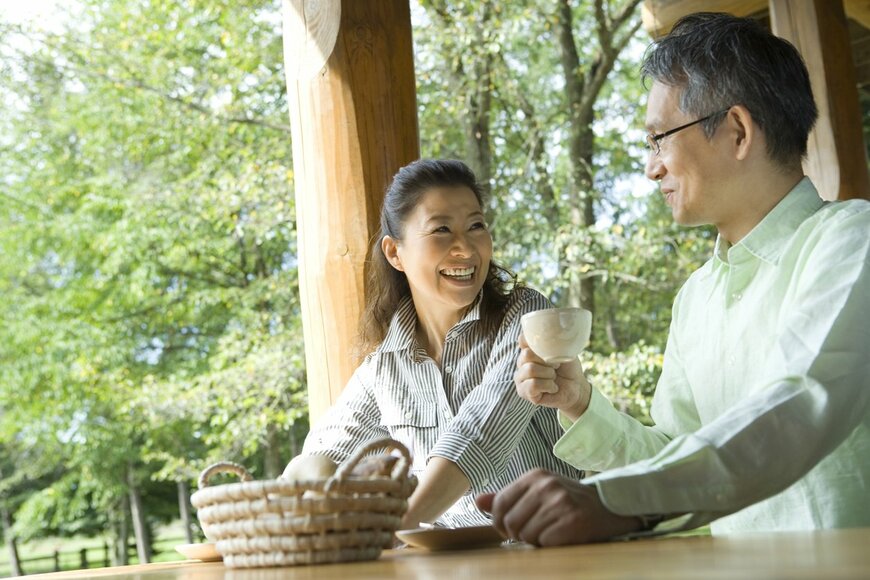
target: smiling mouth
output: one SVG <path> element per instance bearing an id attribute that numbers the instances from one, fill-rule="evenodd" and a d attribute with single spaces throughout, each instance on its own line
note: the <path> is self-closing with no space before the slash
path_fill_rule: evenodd
<path id="1" fill-rule="evenodd" d="M 476 269 L 475 267 L 470 267 L 466 268 L 445 268 L 439 272 L 446 277 L 459 281 L 469 281 L 472 279 Z"/>

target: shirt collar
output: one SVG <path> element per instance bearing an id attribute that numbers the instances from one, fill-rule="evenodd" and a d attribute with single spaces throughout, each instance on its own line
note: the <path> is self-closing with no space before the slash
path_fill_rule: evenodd
<path id="1" fill-rule="evenodd" d="M 392 318 L 385 337 L 379 349 L 382 352 L 394 352 L 415 349 L 417 345 L 416 336 L 417 316 L 413 301 L 410 296 L 406 296 L 400 302 L 395 313 Z M 467 324 L 479 321 L 481 312 L 482 289 L 474 302 L 460 321 L 448 332 L 448 337 L 457 329 Z"/>
<path id="2" fill-rule="evenodd" d="M 746 236 L 732 247 L 721 235 L 717 237 L 714 252 L 714 259 L 718 262 L 727 262 L 742 250 L 770 264 L 777 264 L 788 241 L 797 229 L 804 221 L 819 210 L 824 204 L 816 189 L 808 177 L 804 177 Z"/>

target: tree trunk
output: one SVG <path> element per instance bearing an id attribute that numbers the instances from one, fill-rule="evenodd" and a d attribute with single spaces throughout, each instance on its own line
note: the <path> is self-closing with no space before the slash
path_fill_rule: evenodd
<path id="1" fill-rule="evenodd" d="M 298 444 L 296 432 L 296 423 L 291 428 L 289 433 L 290 441 L 290 456 L 288 457 L 288 461 L 295 457 L 299 452 L 298 448 Z"/>
<path id="2" fill-rule="evenodd" d="M 270 424 L 267 428 L 264 463 L 264 471 L 266 479 L 275 479 L 282 473 L 284 465 L 282 464 L 281 459 L 279 436 L 278 430 L 275 426 Z"/>
<path id="3" fill-rule="evenodd" d="M 462 54 L 449 71 L 451 90 L 463 96 L 465 104 L 465 113 L 461 118 L 465 138 L 464 159 L 475 174 L 485 198 L 490 196 L 493 175 L 492 150 L 490 136 L 491 115 L 493 90 L 491 79 L 494 56 L 490 51 L 482 49 L 479 46 Z M 484 34 L 492 25 L 491 2 L 484 2 L 472 8 L 472 14 L 465 14 L 473 24 L 477 38 L 483 42 Z M 431 16 L 439 21 L 439 25 L 446 30 L 454 29 L 457 25 L 453 16 L 449 14 L 446 1 L 440 0 L 428 3 L 427 8 Z M 493 216 L 484 208 L 487 220 L 492 224 Z"/>
<path id="4" fill-rule="evenodd" d="M 473 65 L 474 85 L 467 98 L 466 149 L 466 157 L 477 178 L 485 197 L 489 197 L 491 193 L 492 169 L 492 155 L 490 137 L 490 120 L 492 97 L 492 91 L 490 78 L 492 62 L 491 54 L 487 53 Z M 486 25 L 486 18 L 482 24 Z"/>
<path id="5" fill-rule="evenodd" d="M 577 202 L 571 211 L 571 226 L 589 229 L 596 223 L 595 209 L 598 196 L 594 183 L 593 156 L 595 149 L 595 139 L 592 127 L 595 116 L 594 105 L 619 54 L 623 50 L 631 36 L 640 26 L 640 20 L 620 37 L 615 34 L 631 20 L 640 0 L 630 0 L 623 5 L 617 14 L 609 14 L 600 0 L 593 3 L 597 24 L 595 32 L 600 43 L 596 53 L 587 63 L 581 65 L 573 28 L 573 0 L 560 0 L 558 23 L 561 65 L 565 83 L 565 96 L 568 107 L 569 129 L 568 144 L 572 166 L 571 174 Z M 578 270 L 594 264 L 571 264 L 560 257 L 560 267 L 570 268 L 571 287 L 567 288 L 568 304 L 574 306 L 582 306 L 595 313 L 595 282 L 593 277 L 583 275 Z"/>
<path id="6" fill-rule="evenodd" d="M 2 523 L 3 533 L 9 552 L 9 558 L 10 572 L 11 576 L 19 576 L 23 575 L 20 563 L 17 547 L 17 541 L 11 529 L 12 525 L 11 517 L 7 507 L 4 503 L 0 509 L 0 516 L 2 516 Z"/>
<path id="7" fill-rule="evenodd" d="M 128 498 L 125 494 L 120 500 L 120 507 L 116 508 L 115 515 L 113 519 L 113 525 L 115 532 L 114 543 L 112 557 L 112 565 L 117 566 L 127 565 L 129 562 L 128 552 L 129 532 L 128 518 L 129 508 L 129 502 Z"/>
<path id="8" fill-rule="evenodd" d="M 194 543 L 192 528 L 192 522 L 190 508 L 189 491 L 187 481 L 178 481 L 177 483 L 179 507 L 181 519 L 183 523 L 184 530 L 187 543 Z"/>
<path id="9" fill-rule="evenodd" d="M 131 464 L 128 468 L 128 477 L 127 479 L 132 519 L 137 548 L 137 554 L 139 559 L 139 563 L 150 563 L 151 552 L 146 526 L 144 512 L 141 499 L 141 495 L 135 480 L 134 471 Z"/>

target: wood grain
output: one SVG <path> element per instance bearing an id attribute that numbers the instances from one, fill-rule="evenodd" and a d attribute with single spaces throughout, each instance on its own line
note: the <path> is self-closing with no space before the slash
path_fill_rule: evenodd
<path id="1" fill-rule="evenodd" d="M 688 14 L 696 12 L 724 12 L 738 16 L 748 16 L 767 9 L 768 5 L 767 0 L 645 0 L 642 5 L 641 12 L 643 27 L 653 38 L 657 38 L 669 32 L 678 19 Z"/>
<path id="2" fill-rule="evenodd" d="M 679 18 L 692 12 L 703 11 L 725 12 L 740 16 L 747 16 L 768 10 L 768 0 L 644 0 L 642 7 L 642 18 L 644 29 L 652 36 L 656 38 L 667 33 Z M 866 28 L 870 28 L 870 0 L 842 0 L 846 15 Z M 824 5 L 837 2 L 835 0 L 827 0 Z"/>
<path id="3" fill-rule="evenodd" d="M 696 537 L 669 538 L 540 549 L 522 545 L 490 549 L 447 552 L 429 552 L 417 549 L 387 550 L 377 561 L 285 568 L 227 569 L 220 563 L 200 563 L 152 564 L 46 575 L 39 577 L 55 579 L 104 578 L 108 580 L 287 580 L 347 580 L 357 578 L 438 580 L 455 578 L 496 579 L 504 580 L 602 578 L 718 579 L 749 578 L 756 580 L 792 578 L 819 579 L 867 579 L 870 568 L 870 528 L 809 532 L 750 534 L 728 538 Z"/>
<path id="4" fill-rule="evenodd" d="M 287 72 L 288 98 L 292 131 L 297 220 L 300 287 L 311 422 L 316 421 L 337 398 L 359 361 L 354 351 L 359 319 L 364 305 L 364 273 L 368 247 L 378 228 L 378 214 L 386 185 L 398 169 L 419 156 L 414 69 L 409 4 L 407 0 L 380 0 L 371 3 L 354 0 L 284 0 L 285 38 L 285 59 L 292 65 Z M 337 29 L 333 48 L 325 55 L 331 30 Z"/>
<path id="5" fill-rule="evenodd" d="M 811 177 L 823 198 L 830 199 L 870 198 L 870 184 L 862 128 L 862 117 L 859 105 L 847 23 L 841 2 L 826 0 L 806 0 L 799 2 L 784 0 L 770 0 L 771 25 L 775 34 L 788 40 L 796 46 L 805 59 L 819 113 L 817 124 L 810 136 L 808 155 L 804 165 L 805 173 Z"/>

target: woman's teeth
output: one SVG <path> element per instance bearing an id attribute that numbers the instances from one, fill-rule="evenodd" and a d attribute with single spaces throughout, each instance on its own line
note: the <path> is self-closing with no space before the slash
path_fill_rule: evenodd
<path id="1" fill-rule="evenodd" d="M 475 271 L 474 266 L 469 268 L 448 268 L 441 271 L 442 274 L 448 277 L 456 279 L 462 281 L 467 281 L 471 279 Z"/>

